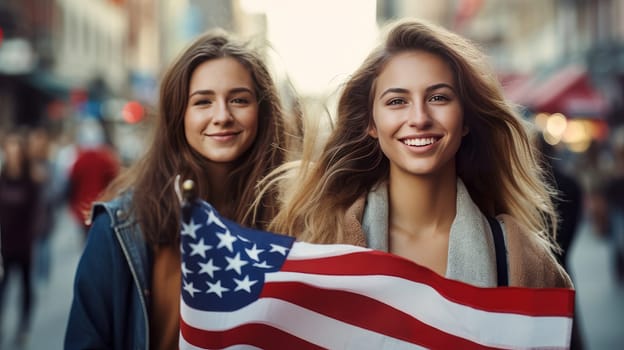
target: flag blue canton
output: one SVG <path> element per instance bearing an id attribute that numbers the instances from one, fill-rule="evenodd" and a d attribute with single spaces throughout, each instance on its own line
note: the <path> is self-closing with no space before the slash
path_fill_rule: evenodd
<path id="1" fill-rule="evenodd" d="M 265 273 L 279 271 L 283 264 L 294 242 L 294 238 L 243 227 L 220 216 L 211 205 L 203 201 L 197 201 L 191 206 L 189 222 L 183 222 L 181 229 L 182 281 L 182 298 L 186 304 L 198 310 L 213 311 L 232 311 L 237 310 L 255 301 L 259 296 L 264 284 Z"/>

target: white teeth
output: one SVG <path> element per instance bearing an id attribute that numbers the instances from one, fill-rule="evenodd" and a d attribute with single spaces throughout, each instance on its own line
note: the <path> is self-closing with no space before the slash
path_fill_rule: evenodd
<path id="1" fill-rule="evenodd" d="M 409 146 L 425 146 L 431 144 L 435 142 L 435 138 L 431 137 L 429 138 L 423 138 L 409 139 L 405 139 L 401 142 Z"/>

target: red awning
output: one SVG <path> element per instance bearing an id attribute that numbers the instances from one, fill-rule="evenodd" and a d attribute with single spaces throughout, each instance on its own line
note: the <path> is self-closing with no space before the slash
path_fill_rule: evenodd
<path id="1" fill-rule="evenodd" d="M 558 71 L 543 82 L 537 85 L 531 92 L 528 97 L 528 106 L 535 112 L 557 113 L 558 112 L 570 117 L 604 118 L 609 110 L 608 102 L 604 95 L 593 86 L 588 75 L 587 71 L 584 67 L 576 65 L 570 65 Z"/>
<path id="2" fill-rule="evenodd" d="M 515 103 L 522 105 L 526 105 L 528 101 L 527 98 L 534 86 L 535 82 L 535 78 L 527 74 L 515 73 L 499 73 L 499 80 L 503 88 L 503 92 L 506 98 L 507 99 Z"/>

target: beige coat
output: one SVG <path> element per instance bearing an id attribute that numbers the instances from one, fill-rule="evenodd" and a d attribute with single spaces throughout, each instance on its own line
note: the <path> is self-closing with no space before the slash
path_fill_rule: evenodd
<path id="1" fill-rule="evenodd" d="M 509 215 L 503 214 L 496 218 L 504 224 L 505 242 L 507 248 L 509 281 L 510 286 L 538 288 L 551 288 L 556 287 L 573 288 L 570 277 L 558 263 L 552 254 L 542 245 L 538 241 L 536 237 L 521 229 L 520 225 Z M 361 246 L 366 246 L 366 237 L 361 225 L 367 196 L 362 196 L 347 210 L 345 224 L 345 243 Z"/>

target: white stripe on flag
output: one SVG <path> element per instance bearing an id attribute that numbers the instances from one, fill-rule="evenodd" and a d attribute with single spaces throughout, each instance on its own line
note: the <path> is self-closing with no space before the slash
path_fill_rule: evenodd
<path id="1" fill-rule="evenodd" d="M 330 349 L 366 349 L 375 350 L 386 349 L 406 350 L 425 349 L 419 346 L 412 344 L 355 326 L 337 320 L 284 301 L 272 298 L 262 298 L 257 301 L 241 309 L 231 312 L 211 312 L 196 310 L 183 303 L 181 307 L 181 315 L 185 322 L 195 328 L 217 331 L 224 331 L 244 324 L 255 323 L 266 324 L 294 335 L 325 348 Z"/>
<path id="2" fill-rule="evenodd" d="M 363 276 L 337 276 L 286 272 L 266 273 L 266 282 L 299 282 L 318 287 L 352 292 L 372 298 L 398 309 L 427 324 L 446 332 L 483 345 L 495 347 L 529 348 L 540 347 L 566 348 L 568 343 L 559 343 L 564 339 L 569 339 L 569 335 L 562 338 L 562 334 L 571 334 L 572 319 L 567 317 L 537 317 L 515 314 L 484 311 L 450 301 L 446 299 L 430 286 L 390 276 L 375 275 Z M 414 298 L 404 299 L 404 295 L 414 295 Z M 474 322 L 466 323 L 467 318 Z M 294 318 L 293 323 L 299 322 Z M 390 285 L 394 288 L 385 288 Z"/>
<path id="3" fill-rule="evenodd" d="M 292 247 L 288 255 L 288 260 L 297 260 L 318 258 L 331 257 L 357 252 L 370 251 L 371 249 L 351 245 L 341 244 L 334 244 L 328 245 L 318 244 L 314 244 L 303 242 L 295 242 Z"/>
<path id="4" fill-rule="evenodd" d="M 189 343 L 181 336 L 180 337 L 179 346 L 179 350 L 206 350 L 206 349 L 198 347 L 195 346 Z M 262 349 L 251 345 L 245 344 L 241 345 L 236 345 L 230 346 L 226 348 L 220 349 L 223 350 L 264 350 Z"/>

